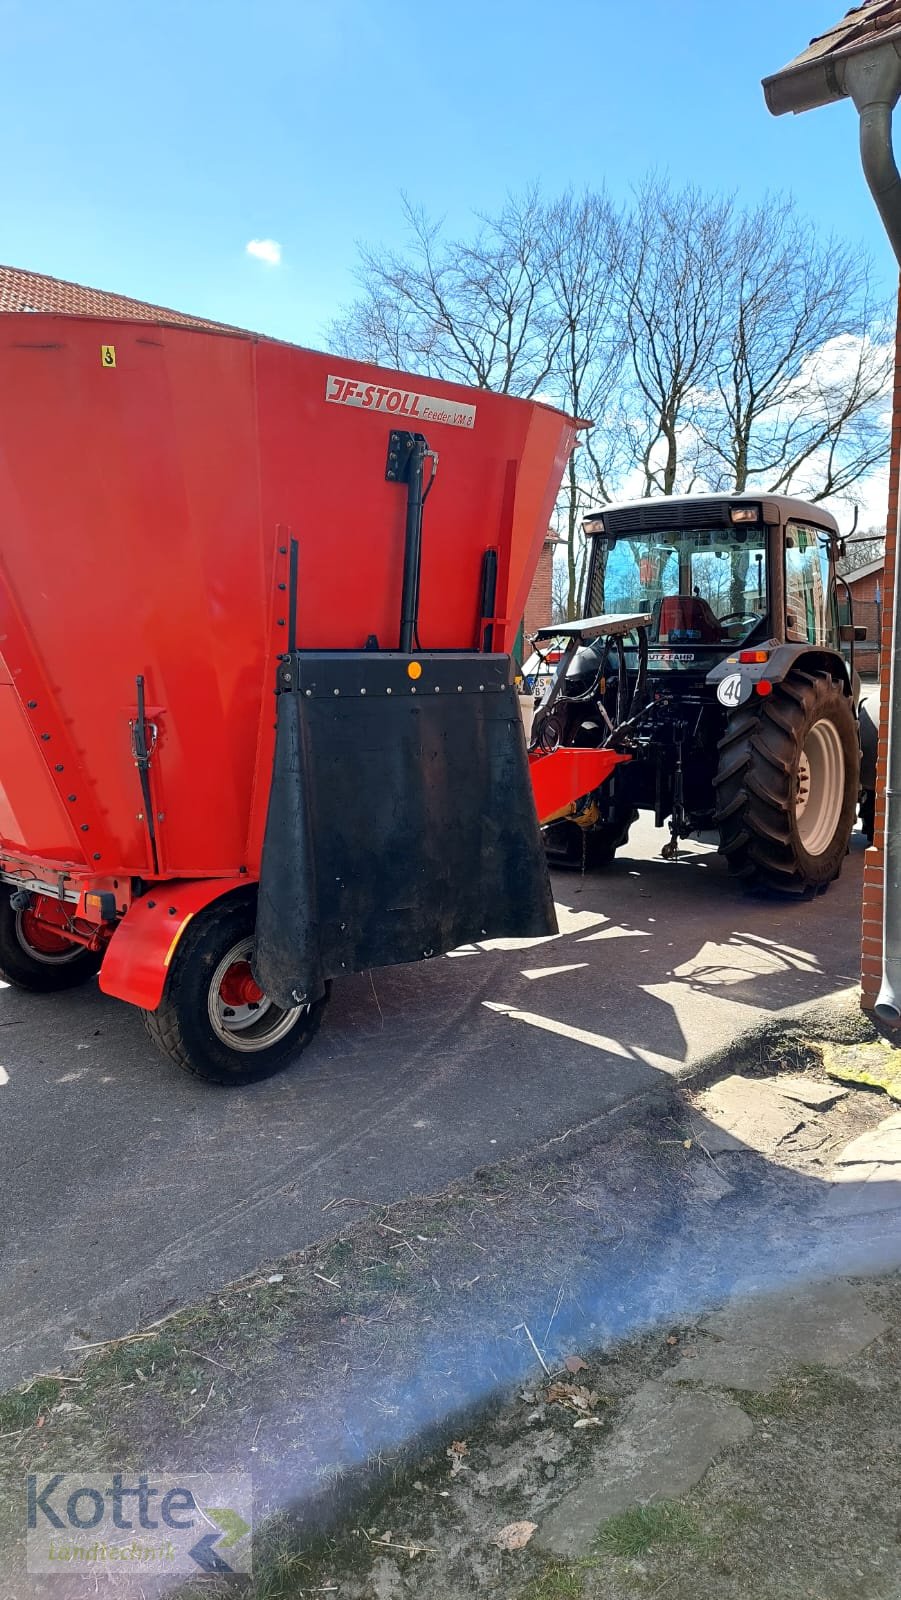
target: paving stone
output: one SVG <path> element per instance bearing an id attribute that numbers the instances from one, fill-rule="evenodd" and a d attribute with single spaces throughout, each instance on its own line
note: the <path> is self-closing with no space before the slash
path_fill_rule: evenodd
<path id="1" fill-rule="evenodd" d="M 777 1385 L 789 1364 L 780 1354 L 761 1345 L 709 1340 L 686 1352 L 681 1361 L 664 1375 L 664 1381 L 675 1382 L 690 1381 L 718 1387 L 764 1393 L 768 1393 Z"/>
<path id="2" fill-rule="evenodd" d="M 837 1220 L 882 1212 L 901 1211 L 901 1164 L 876 1162 L 864 1163 L 859 1162 L 836 1167 L 834 1180 L 815 1211 L 816 1215 Z"/>
<path id="3" fill-rule="evenodd" d="M 807 1078 L 781 1075 L 773 1081 L 781 1096 L 815 1109 L 827 1109 L 849 1094 L 850 1090 L 834 1084 L 824 1084 Z"/>
<path id="4" fill-rule="evenodd" d="M 712 1154 L 743 1149 L 771 1155 L 784 1140 L 803 1126 L 805 1118 L 796 1105 L 783 1098 L 776 1087 L 777 1080 L 755 1079 L 732 1075 L 704 1092 L 699 1098 L 698 1107 L 705 1119 L 704 1124 L 696 1121 L 695 1138 Z"/>
<path id="5" fill-rule="evenodd" d="M 893 1114 L 875 1127 L 862 1134 L 850 1142 L 835 1159 L 837 1165 L 861 1162 L 868 1163 L 876 1162 L 901 1163 L 901 1114 Z"/>
<path id="6" fill-rule="evenodd" d="M 739 1344 L 761 1345 L 797 1363 L 816 1363 L 834 1367 L 856 1355 L 884 1331 L 886 1322 L 868 1308 L 860 1290 L 840 1279 L 827 1282 L 758 1296 L 741 1296 L 703 1321 L 702 1329 Z"/>
<path id="7" fill-rule="evenodd" d="M 644 1384 L 635 1395 L 632 1407 L 606 1450 L 584 1477 L 542 1521 L 534 1543 L 560 1557 L 578 1557 L 588 1552 L 601 1525 L 633 1505 L 681 1497 L 696 1484 L 719 1454 L 726 1448 L 750 1437 L 754 1427 L 740 1406 L 700 1392 L 680 1392 L 667 1383 L 654 1381 Z"/>

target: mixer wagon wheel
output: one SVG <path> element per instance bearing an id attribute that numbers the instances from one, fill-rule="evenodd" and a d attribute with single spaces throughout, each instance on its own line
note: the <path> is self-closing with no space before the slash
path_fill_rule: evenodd
<path id="1" fill-rule="evenodd" d="M 276 1073 L 303 1050 L 318 1030 L 328 994 L 316 1003 L 283 1008 L 270 1000 L 254 981 L 250 965 L 254 942 L 255 906 L 250 896 L 213 904 L 190 923 L 176 951 L 162 1001 L 156 1011 L 143 1011 L 146 1028 L 157 1046 L 187 1072 L 214 1083 L 237 1086 L 259 1081 Z"/>
<path id="2" fill-rule="evenodd" d="M 39 993 L 60 991 L 80 985 L 99 971 L 103 956 L 67 939 L 53 928 L 40 922 L 30 910 L 13 909 L 8 893 L 0 893 L 0 978 L 21 989 Z"/>

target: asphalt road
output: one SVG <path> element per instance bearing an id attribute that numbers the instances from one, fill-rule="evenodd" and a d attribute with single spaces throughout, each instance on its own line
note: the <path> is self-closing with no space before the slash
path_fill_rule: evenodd
<path id="1" fill-rule="evenodd" d="M 2 988 L 0 1006 L 0 1387 L 59 1361 L 68 1345 L 117 1334 L 335 1229 L 335 1199 L 391 1201 L 411 1192 L 425 1192 L 624 1103 L 732 1040 L 743 1026 L 856 981 L 864 841 L 858 833 L 841 878 L 824 897 L 806 904 L 751 901 L 740 896 L 711 847 L 693 844 L 675 865 L 658 859 L 664 838 L 643 820 L 610 873 L 554 875 L 562 932 L 553 939 L 476 950 L 337 982 L 320 1037 L 292 1070 L 251 1090 L 219 1090 L 196 1083 L 154 1052 L 137 1012 L 90 987 L 45 999 Z"/>

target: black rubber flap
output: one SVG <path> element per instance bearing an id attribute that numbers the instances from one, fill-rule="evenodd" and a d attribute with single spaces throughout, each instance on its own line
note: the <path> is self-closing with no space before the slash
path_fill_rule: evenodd
<path id="1" fill-rule="evenodd" d="M 259 984 L 281 1006 L 317 997 L 331 976 L 428 957 L 486 937 L 549 935 L 558 931 L 532 795 L 518 705 L 506 656 L 407 656 L 384 652 L 325 654 L 300 653 L 285 663 L 280 682 L 292 685 L 279 694 L 276 750 L 261 870 L 254 969 Z"/>

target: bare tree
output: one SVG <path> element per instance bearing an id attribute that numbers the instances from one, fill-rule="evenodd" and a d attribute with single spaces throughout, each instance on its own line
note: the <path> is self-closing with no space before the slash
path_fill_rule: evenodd
<path id="1" fill-rule="evenodd" d="M 340 352 L 364 359 L 406 367 L 455 382 L 527 397 L 533 396 L 548 379 L 557 357 L 562 330 L 560 316 L 549 287 L 545 210 L 535 190 L 520 198 L 510 198 L 496 218 L 482 218 L 473 239 L 445 239 L 441 224 L 430 221 L 423 210 L 403 200 L 410 245 L 402 252 L 363 249 L 360 273 L 363 294 L 330 329 L 330 341 Z"/>
<path id="2" fill-rule="evenodd" d="M 642 187 L 624 227 L 625 244 L 618 276 L 627 340 L 627 351 L 620 408 L 620 425 L 625 433 L 632 465 L 641 475 L 641 494 L 690 492 L 698 482 L 702 447 L 695 428 L 704 396 L 713 378 L 727 307 L 723 259 L 729 240 L 731 202 L 688 188 L 674 193 L 666 183 L 650 178 Z"/>
<path id="3" fill-rule="evenodd" d="M 566 471 L 556 518 L 566 543 L 565 613 L 573 617 L 580 605 L 586 550 L 578 531 L 584 510 L 629 492 L 644 495 L 759 486 L 820 499 L 847 493 L 887 456 L 886 391 L 894 351 L 884 310 L 873 301 L 866 258 L 833 240 L 822 245 L 788 200 L 770 201 L 749 213 L 727 198 L 671 186 L 651 177 L 623 216 L 602 193 L 567 194 L 548 204 L 535 191 L 508 199 L 496 216 L 478 218 L 471 234 L 455 239 L 408 201 L 403 204 L 410 237 L 402 250 L 365 249 L 361 252 L 361 295 L 329 332 L 332 345 L 349 355 L 500 392 L 547 400 L 594 426 L 581 434 Z M 743 593 L 744 569 L 731 575 L 735 591 Z"/>
<path id="4" fill-rule="evenodd" d="M 885 553 L 885 531 L 878 528 L 871 528 L 860 533 L 850 536 L 845 542 L 845 552 L 838 562 L 838 570 L 843 575 L 847 575 L 873 562 L 883 560 Z"/>
<path id="5" fill-rule="evenodd" d="M 567 570 L 563 564 L 555 560 L 552 573 L 551 608 L 552 613 L 550 621 L 554 623 L 561 622 L 571 619 L 572 613 L 570 606 L 570 588 Z"/>
<path id="6" fill-rule="evenodd" d="M 609 482 L 616 469 L 616 434 L 607 425 L 614 401 L 625 348 L 617 295 L 616 278 L 621 266 L 623 240 L 621 219 L 605 194 L 586 193 L 579 197 L 569 193 L 547 208 L 544 220 L 549 288 L 561 327 L 556 357 L 548 384 L 560 406 L 586 426 L 567 464 L 557 515 L 566 544 L 567 587 L 565 617 L 576 617 L 583 585 L 587 548 L 581 536 L 581 516 L 597 499 L 609 499 Z"/>
<path id="7" fill-rule="evenodd" d="M 886 457 L 887 439 L 882 411 L 894 356 L 884 308 L 873 305 L 867 257 L 833 239 L 820 242 L 810 224 L 798 217 L 790 200 L 769 200 L 753 212 L 735 214 L 719 255 L 727 308 L 715 354 L 715 383 L 694 418 L 709 450 L 705 474 L 713 486 L 745 490 L 751 483 L 817 500 L 844 493 Z"/>

